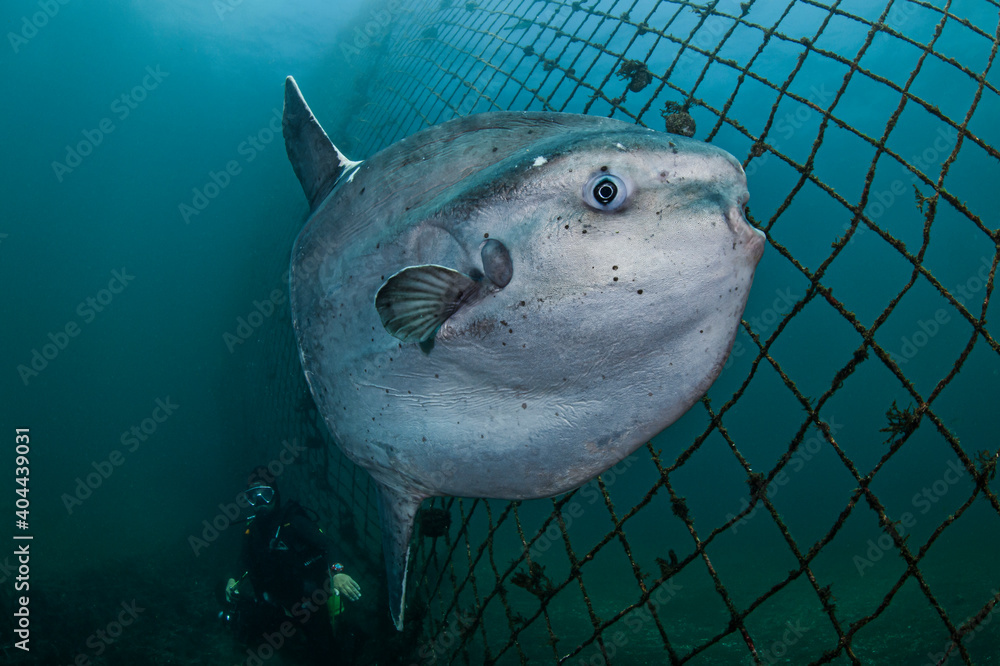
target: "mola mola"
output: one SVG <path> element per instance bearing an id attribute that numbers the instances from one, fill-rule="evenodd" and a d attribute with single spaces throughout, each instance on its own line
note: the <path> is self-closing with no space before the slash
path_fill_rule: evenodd
<path id="1" fill-rule="evenodd" d="M 402 628 L 410 535 L 421 500 L 440 495 L 513 499 L 544 498 L 576 488 L 615 464 L 680 417 L 711 386 L 730 352 L 765 238 L 746 221 L 747 184 L 741 164 L 719 147 L 606 118 L 560 113 L 497 112 L 464 117 L 421 130 L 361 162 L 350 161 L 330 142 L 290 76 L 286 82 L 283 130 L 288 154 L 312 211 L 292 250 L 290 280 L 292 316 L 305 376 L 324 420 L 346 456 L 369 472 L 377 483 L 392 618 Z"/>

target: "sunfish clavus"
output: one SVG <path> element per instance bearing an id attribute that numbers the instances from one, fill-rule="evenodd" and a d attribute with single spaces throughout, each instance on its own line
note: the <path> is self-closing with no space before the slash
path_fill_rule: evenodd
<path id="1" fill-rule="evenodd" d="M 341 449 L 377 481 L 391 613 L 397 628 L 402 628 L 409 546 L 414 516 L 424 498 L 441 495 L 513 499 L 543 498 L 573 489 L 609 468 L 676 420 L 705 393 L 720 371 L 732 345 L 765 238 L 743 216 L 748 193 L 742 166 L 725 151 L 704 143 L 601 117 L 556 113 L 500 112 L 464 117 L 419 131 L 362 162 L 351 162 L 331 143 L 290 76 L 286 82 L 283 129 L 288 155 L 311 206 L 311 215 L 293 247 L 290 278 L 292 314 L 305 376 L 322 416 Z"/>

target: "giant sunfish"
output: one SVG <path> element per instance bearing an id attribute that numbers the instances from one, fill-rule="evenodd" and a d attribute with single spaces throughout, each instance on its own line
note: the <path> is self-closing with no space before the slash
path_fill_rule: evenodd
<path id="1" fill-rule="evenodd" d="M 463 117 L 421 130 L 361 162 L 350 161 L 330 142 L 291 77 L 286 80 L 283 129 L 288 155 L 312 210 L 292 249 L 290 277 L 291 310 L 304 373 L 320 412 L 344 455 L 370 472 L 377 484 L 391 614 L 398 630 L 402 628 L 410 538 L 415 514 L 425 497 L 449 495 L 513 500 L 548 497 L 576 488 L 620 461 L 681 416 L 711 386 L 730 352 L 765 238 L 746 221 L 747 183 L 741 164 L 716 146 L 606 118 L 562 113 L 498 112 Z"/>

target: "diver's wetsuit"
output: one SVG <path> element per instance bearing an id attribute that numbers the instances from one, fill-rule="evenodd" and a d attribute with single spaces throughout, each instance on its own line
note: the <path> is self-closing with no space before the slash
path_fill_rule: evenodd
<path id="1" fill-rule="evenodd" d="M 312 659 L 327 664 L 343 662 L 336 658 L 334 637 L 327 600 L 333 592 L 329 569 L 331 561 L 329 541 L 299 503 L 290 501 L 270 512 L 258 515 L 251 520 L 244 535 L 243 557 L 258 603 L 262 601 L 283 612 L 275 613 L 276 619 L 289 621 L 296 631 L 302 631 L 306 637 Z"/>

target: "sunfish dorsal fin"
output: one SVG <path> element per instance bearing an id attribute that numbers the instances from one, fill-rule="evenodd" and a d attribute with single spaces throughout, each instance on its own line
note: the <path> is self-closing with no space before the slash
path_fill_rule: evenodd
<path id="1" fill-rule="evenodd" d="M 407 572 L 409 556 L 409 542 L 412 535 L 414 519 L 422 501 L 422 496 L 386 485 L 382 483 L 377 483 L 378 510 L 380 519 L 384 557 L 387 570 L 387 582 L 390 612 L 396 629 L 402 632 L 404 617 Z"/>
<path id="2" fill-rule="evenodd" d="M 289 76 L 286 80 L 282 126 L 286 149 L 290 161 L 310 204 L 310 210 L 315 210 L 330 192 L 342 174 L 360 164 L 350 160 L 336 148 L 314 116 L 305 101 L 293 77 Z"/>
<path id="3" fill-rule="evenodd" d="M 384 327 L 391 335 L 405 342 L 425 342 L 433 338 L 439 327 L 479 290 L 479 283 L 463 273 L 441 266 L 429 264 L 406 268 L 392 276 L 383 284 L 376 295 L 375 304 Z"/>

